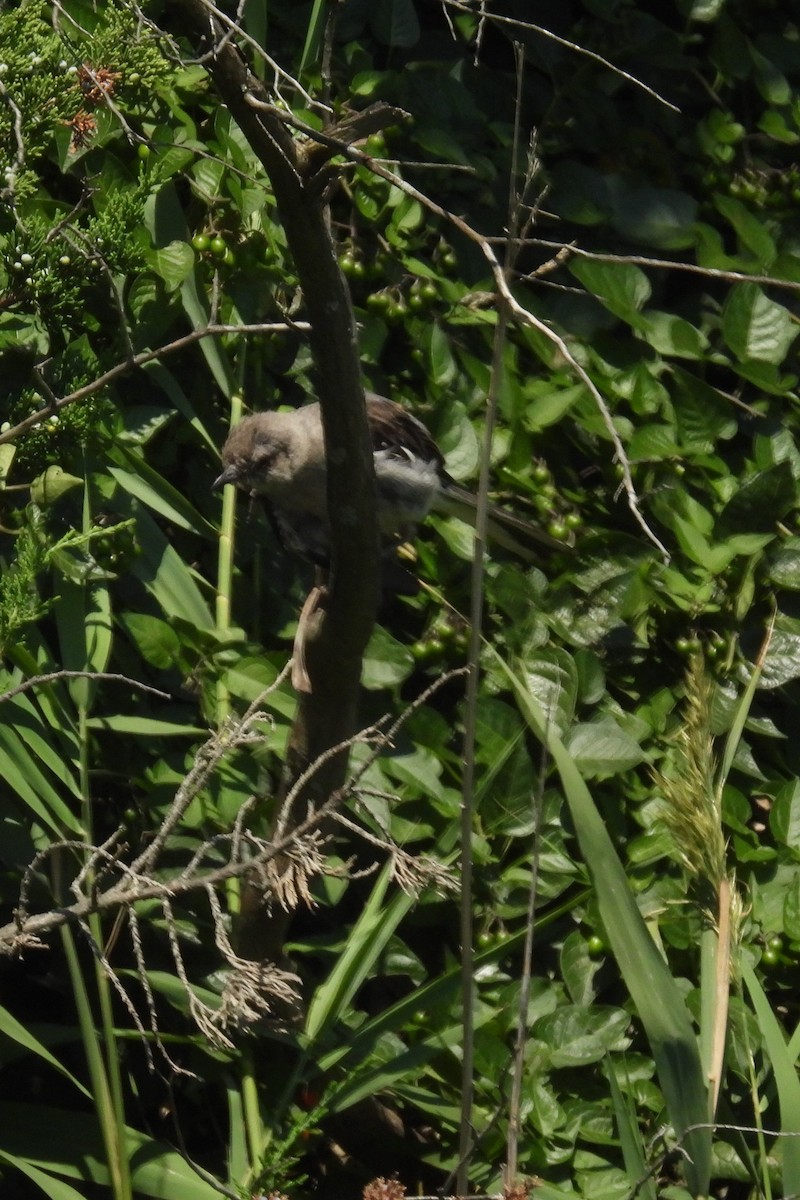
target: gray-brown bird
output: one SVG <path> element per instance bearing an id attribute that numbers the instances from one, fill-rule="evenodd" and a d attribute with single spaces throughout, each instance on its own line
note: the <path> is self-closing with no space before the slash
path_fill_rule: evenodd
<path id="1" fill-rule="evenodd" d="M 223 470 L 212 486 L 216 490 L 229 483 L 266 499 L 280 536 L 287 548 L 318 564 L 327 564 L 329 552 L 325 448 L 319 403 L 314 403 L 290 412 L 264 411 L 245 418 L 232 429 L 222 449 Z M 369 392 L 366 396 L 368 424 L 373 446 L 378 508 L 378 524 L 383 544 L 388 548 L 407 537 L 431 511 L 454 516 L 475 526 L 477 498 L 447 475 L 443 456 L 425 426 L 399 404 Z M 562 544 L 528 522 L 493 505 L 489 507 L 488 534 L 491 539 L 527 559 L 533 558 L 531 541 L 563 549 Z"/>

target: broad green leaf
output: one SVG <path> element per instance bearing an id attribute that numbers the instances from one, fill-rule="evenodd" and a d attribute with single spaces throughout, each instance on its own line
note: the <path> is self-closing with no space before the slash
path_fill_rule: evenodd
<path id="1" fill-rule="evenodd" d="M 370 25 L 377 40 L 390 47 L 408 48 L 416 44 L 421 34 L 419 20 L 413 0 L 369 0 L 370 18 Z"/>
<path id="2" fill-rule="evenodd" d="M 42 509 L 54 503 L 70 490 L 83 485 L 84 479 L 65 472 L 60 466 L 54 465 L 47 468 L 41 475 L 36 478 L 31 486 L 31 500 Z"/>
<path id="3" fill-rule="evenodd" d="M 775 243 L 764 222 L 760 220 L 741 202 L 730 196 L 716 196 L 715 201 L 716 207 L 730 222 L 736 231 L 743 245 L 755 255 L 761 267 L 765 270 L 774 262 L 777 253 Z"/>
<path id="4" fill-rule="evenodd" d="M 637 742 L 609 716 L 594 723 L 577 724 L 571 728 L 566 744 L 575 765 L 585 777 L 604 777 L 629 770 L 644 760 L 644 754 Z"/>
<path id="5" fill-rule="evenodd" d="M 762 668 L 760 687 L 768 689 L 775 689 L 800 676 L 800 622 L 790 622 L 785 617 L 778 626 L 774 629 L 770 638 L 765 659 Z"/>
<path id="6" fill-rule="evenodd" d="M 775 466 L 759 472 L 741 481 L 734 494 L 718 516 L 715 527 L 715 534 L 723 538 L 746 532 L 775 532 L 776 525 L 797 502 L 799 489 L 788 462 L 779 462 Z"/>
<path id="7" fill-rule="evenodd" d="M 775 837 L 785 845 L 796 852 L 800 853 L 800 781 L 794 780 L 785 785 L 778 793 L 770 813 L 770 826 Z"/>
<path id="8" fill-rule="evenodd" d="M 652 346 L 660 353 L 668 356 L 698 359 L 703 357 L 709 343 L 705 335 L 686 320 L 672 313 L 649 309 L 644 313 L 645 323 L 642 327 L 642 335 L 647 343 Z"/>
<path id="9" fill-rule="evenodd" d="M 734 436 L 738 427 L 733 407 L 729 400 L 701 379 L 680 367 L 673 367 L 673 375 L 678 386 L 673 398 L 673 403 L 681 444 L 686 451 L 712 452 L 718 439 L 728 439 Z"/>
<path id="10" fill-rule="evenodd" d="M 692 245 L 694 240 L 694 225 L 697 214 L 697 202 L 685 192 L 666 188 L 644 187 L 638 188 L 627 182 L 623 185 L 622 179 L 614 179 L 612 226 L 627 240 L 646 244 L 662 250 L 678 250 Z"/>
<path id="11" fill-rule="evenodd" d="M 113 635 L 109 590 L 102 584 L 78 583 L 65 578 L 60 585 L 60 594 L 54 606 L 59 633 L 63 665 L 66 670 L 100 673 L 105 670 L 110 654 Z M 70 680 L 69 685 L 70 692 L 77 706 L 87 707 L 96 692 L 97 684 L 87 678 Z"/>
<path id="12" fill-rule="evenodd" d="M 534 434 L 556 423 L 585 395 L 585 388 L 581 384 L 549 391 L 532 398 L 525 412 L 525 426 Z"/>
<path id="13" fill-rule="evenodd" d="M 783 927 L 785 934 L 795 942 L 800 941 L 800 872 L 795 874 L 784 896 L 783 909 Z"/>
<path id="14" fill-rule="evenodd" d="M 650 297 L 651 289 L 648 278 L 640 268 L 629 264 L 600 262 L 579 258 L 570 263 L 570 272 L 613 313 L 637 328 L 647 328 L 647 323 L 641 314 L 641 309 Z"/>
<path id="15" fill-rule="evenodd" d="M 151 250 L 148 255 L 149 264 L 165 283 L 168 291 L 175 291 L 186 279 L 193 272 L 195 264 L 195 256 L 192 247 L 185 242 L 179 241 L 174 241 L 159 249 Z"/>
<path id="16" fill-rule="evenodd" d="M 151 615 L 138 613 L 122 613 L 118 619 L 136 643 L 137 647 L 145 660 L 160 668 L 167 669 L 174 666 L 179 660 L 181 652 L 181 641 L 173 626 L 167 622 Z"/>
<path id="17" fill-rule="evenodd" d="M 387 687 L 393 687 L 403 682 L 412 673 L 414 666 L 414 659 L 409 649 L 396 639 L 382 626 L 376 626 L 364 653 L 362 683 L 367 690 L 376 690 Z"/>
<path id="18" fill-rule="evenodd" d="M 788 350 L 797 335 L 797 328 L 788 310 L 766 296 L 760 287 L 753 283 L 739 283 L 732 288 L 724 305 L 722 330 L 726 343 L 741 362 L 753 360 L 779 366 L 784 360 Z"/>
<path id="19" fill-rule="evenodd" d="M 580 931 L 574 930 L 565 940 L 559 956 L 561 973 L 573 1004 L 585 1008 L 591 1006 L 596 996 L 594 979 L 600 967 L 600 963 L 593 960 L 589 953 L 586 940 Z"/>
<path id="20" fill-rule="evenodd" d="M 433 320 L 428 326 L 422 340 L 422 347 L 430 377 L 437 387 L 443 388 L 452 383 L 456 373 L 456 364 L 450 349 L 449 340 L 441 323 Z"/>
<path id="21" fill-rule="evenodd" d="M 624 1050 L 629 1043 L 627 1032 L 629 1024 L 629 1015 L 623 1010 L 594 1004 L 590 1006 L 578 1005 L 561 1005 L 556 1011 L 541 1018 L 534 1026 L 532 1031 L 535 1037 L 548 1045 L 551 1064 L 556 1068 L 581 1066 L 600 1061 L 612 1050 Z"/>
<path id="22" fill-rule="evenodd" d="M 676 431 L 670 426 L 652 423 L 636 431 L 627 448 L 628 457 L 631 462 L 638 462 L 657 461 L 667 458 L 680 458 L 682 453 L 676 437 Z"/>
<path id="23" fill-rule="evenodd" d="M 562 736 L 569 728 L 574 716 L 577 693 L 577 673 L 573 656 L 566 651 L 557 649 L 538 652 L 535 660 L 525 667 L 525 680 L 527 689 L 540 707 L 548 723 Z"/>

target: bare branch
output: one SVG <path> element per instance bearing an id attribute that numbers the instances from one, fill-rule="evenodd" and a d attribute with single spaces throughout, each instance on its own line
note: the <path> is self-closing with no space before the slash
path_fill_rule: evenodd
<path id="1" fill-rule="evenodd" d="M 77 670 L 60 670 L 45 674 L 34 676 L 0 694 L 0 703 L 10 700 L 17 695 L 28 691 L 57 681 L 82 678 L 106 682 L 119 682 L 162 699 L 170 701 L 174 698 L 171 694 L 121 674 L 117 673 L 83 671 Z"/>
<path id="2" fill-rule="evenodd" d="M 0 433 L 0 445 L 13 441 L 65 407 L 95 394 L 118 378 L 141 366 L 175 353 L 204 338 L 232 334 L 244 336 L 284 332 L 309 332 L 308 322 L 274 322 L 272 323 L 241 325 L 210 324 L 189 333 L 158 349 L 143 351 L 130 358 L 116 364 L 88 384 L 65 396 L 56 398 L 43 409 L 24 419 L 11 428 Z"/>
<path id="3" fill-rule="evenodd" d="M 443 3 L 452 8 L 473 15 L 480 15 L 481 22 L 490 21 L 500 25 L 536 33 L 582 56 L 598 63 L 643 91 L 672 111 L 678 113 L 680 109 L 657 92 L 637 78 L 598 54 L 547 29 L 532 22 L 505 16 L 492 12 L 481 2 L 478 14 L 473 4 L 466 3 L 461 0 L 443 0 Z"/>
<path id="4" fill-rule="evenodd" d="M 657 259 L 638 255 L 609 254 L 583 249 L 573 242 L 565 243 L 534 237 L 527 237 L 522 244 L 556 249 L 558 264 L 573 256 L 600 262 L 630 264 L 648 268 L 680 271 L 727 282 L 748 282 L 800 292 L 800 281 L 779 278 L 771 275 L 757 274 L 707 267 L 682 261 Z M 540 268 L 520 278 L 530 280 L 539 276 L 544 268 Z"/>

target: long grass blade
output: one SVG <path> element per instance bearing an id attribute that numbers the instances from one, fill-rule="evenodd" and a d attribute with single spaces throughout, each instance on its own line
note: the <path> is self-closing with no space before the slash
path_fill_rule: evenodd
<path id="1" fill-rule="evenodd" d="M 707 1120 L 707 1091 L 692 1023 L 681 993 L 645 925 L 611 840 L 588 789 L 564 745 L 548 725 L 541 711 L 527 690 L 521 672 L 515 672 L 498 655 L 494 658 L 514 690 L 521 712 L 536 736 L 547 746 L 560 776 L 582 853 L 592 879 L 607 936 L 650 1043 L 671 1121 L 688 1155 L 685 1165 L 687 1182 L 694 1195 L 705 1195 L 708 1188 L 711 1163 L 711 1138 Z"/>
<path id="2" fill-rule="evenodd" d="M 764 1042 L 776 1085 L 781 1118 L 780 1154 L 783 1166 L 783 1196 L 800 1196 L 800 1080 L 780 1025 L 772 1010 L 768 999 L 751 965 L 744 959 L 741 964 L 742 977 L 750 995 Z"/>

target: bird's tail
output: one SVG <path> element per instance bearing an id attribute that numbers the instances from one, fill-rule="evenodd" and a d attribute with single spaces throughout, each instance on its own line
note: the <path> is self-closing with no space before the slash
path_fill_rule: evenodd
<path id="1" fill-rule="evenodd" d="M 530 522 L 491 503 L 488 509 L 487 533 L 490 540 L 528 561 L 536 561 L 537 557 L 533 543 L 553 549 L 565 549 L 565 544 Z M 475 527 L 477 512 L 477 498 L 468 491 L 451 482 L 439 490 L 434 503 L 434 510 L 446 515 L 455 517 Z"/>

